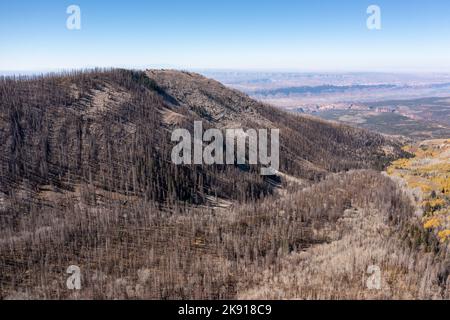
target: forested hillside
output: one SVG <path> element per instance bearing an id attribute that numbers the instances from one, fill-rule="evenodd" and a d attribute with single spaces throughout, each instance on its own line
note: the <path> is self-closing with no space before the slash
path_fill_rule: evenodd
<path id="1" fill-rule="evenodd" d="M 143 196 L 147 199 L 156 201 L 177 200 L 201 203 L 206 195 L 243 200 L 255 198 L 270 192 L 270 187 L 259 175 L 259 171 L 229 166 L 208 166 L 198 167 L 175 166 L 170 163 L 170 130 L 179 127 L 191 129 L 194 120 L 203 120 L 206 126 L 244 128 L 279 128 L 281 132 L 281 172 L 301 178 L 316 180 L 327 173 L 356 168 L 380 168 L 402 151 L 379 135 L 355 129 L 300 117 L 289 116 L 268 106 L 262 105 L 237 92 L 227 89 L 218 83 L 194 74 L 166 71 L 143 72 L 122 70 L 76 73 L 24 79 L 2 79 L 1 84 L 1 128 L 2 178 L 1 191 L 6 194 L 23 188 L 36 193 L 44 185 L 71 191 L 76 184 L 87 183 L 99 188 L 129 195 Z"/>
<path id="2" fill-rule="evenodd" d="M 392 160 L 409 156 L 397 143 L 378 134 L 307 117 L 292 115 L 255 101 L 243 94 L 194 73 L 171 71 L 98 70 L 25 78 L 1 78 L 0 84 L 0 298 L 7 298 L 234 298 L 252 296 L 272 277 L 285 272 L 285 263 L 295 255 L 345 238 L 355 228 L 342 223 L 353 210 L 364 217 L 369 211 L 376 216 L 377 225 L 385 228 L 387 234 L 377 240 L 380 247 L 393 246 L 402 259 L 387 260 L 385 254 L 363 256 L 352 272 L 362 275 L 367 264 L 376 262 L 399 273 L 412 272 L 408 289 L 377 293 L 384 297 L 448 297 L 446 250 L 440 245 L 428 240 L 416 246 L 414 228 L 422 227 L 414 218 L 411 200 L 391 180 L 379 174 Z M 205 128 L 280 128 L 280 175 L 267 177 L 261 176 L 258 166 L 242 165 L 173 165 L 170 156 L 174 143 L 169 140 L 173 129 L 185 128 L 191 131 L 195 120 L 202 120 Z M 335 288 L 321 293 L 305 284 L 304 291 L 285 291 L 284 297 L 312 297 L 343 298 Z M 71 265 L 79 265 L 83 276 L 81 291 L 71 291 L 66 288 L 66 268 Z M 350 289 L 348 296 L 359 298 L 365 290 L 360 280 L 341 276 L 339 284 Z M 357 244 L 362 251 L 371 249 L 365 241 Z M 351 254 L 342 258 L 343 264 L 350 263 Z M 417 261 L 412 271 L 406 261 Z M 317 277 L 317 286 L 327 278 Z M 298 287 L 294 280 L 286 286 Z M 359 242 L 365 235 L 357 232 Z M 370 237 L 378 237 L 371 230 Z M 424 249 L 428 255 L 419 254 Z"/>

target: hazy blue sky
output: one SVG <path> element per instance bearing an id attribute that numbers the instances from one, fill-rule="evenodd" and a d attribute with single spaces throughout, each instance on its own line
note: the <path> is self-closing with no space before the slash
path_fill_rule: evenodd
<path id="1" fill-rule="evenodd" d="M 56 0 L 36 1 L 0 0 L 0 70 L 45 70 L 55 68 L 72 68 L 102 66 L 141 67 L 145 66 L 187 68 L 270 69 L 347 71 L 450 71 L 450 0 L 371 0 L 312 0 L 308 1 L 294 0 L 223 0 L 193 1 L 183 0 L 139 1 L 135 0 L 119 1 L 79 0 L 68 1 Z M 367 30 L 367 16 L 366 9 L 371 3 L 381 6 L 382 30 Z M 81 30 L 70 30 L 66 29 L 67 7 L 72 4 L 80 5 L 81 11 Z"/>

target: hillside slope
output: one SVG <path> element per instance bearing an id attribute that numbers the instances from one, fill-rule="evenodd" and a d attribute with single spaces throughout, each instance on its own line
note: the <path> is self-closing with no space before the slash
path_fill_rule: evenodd
<path id="1" fill-rule="evenodd" d="M 269 283 L 277 287 L 276 298 L 310 298 L 381 297 L 448 298 L 448 259 L 446 249 L 426 243 L 417 246 L 415 229 L 422 226 L 415 221 L 410 200 L 392 181 L 378 172 L 390 161 L 406 155 L 397 144 L 377 134 L 310 118 L 291 115 L 255 101 L 214 81 L 193 73 L 158 70 L 145 71 L 109 70 L 19 79 L 4 78 L 0 83 L 0 299 L 32 298 L 49 299 L 84 298 L 120 299 L 133 298 L 168 299 L 227 299 L 274 296 L 264 288 Z M 191 131 L 195 120 L 202 120 L 205 128 L 280 128 L 280 176 L 261 177 L 258 166 L 226 165 L 173 165 L 170 158 L 173 145 L 169 138 L 173 129 L 185 128 Z M 359 278 L 373 262 L 389 269 L 387 274 L 411 273 L 411 277 L 392 277 L 408 282 L 408 286 L 396 285 L 392 294 L 367 291 Z M 82 276 L 82 290 L 68 290 L 66 269 L 72 265 L 79 266 Z M 328 255 L 334 255 L 348 269 L 338 270 L 332 280 L 325 275 Z M 281 286 L 277 279 L 301 276 L 309 272 L 315 287 L 293 280 Z M 298 263 L 299 273 L 292 273 L 288 261 L 295 261 L 304 251 L 309 258 Z M 395 251 L 401 258 L 389 259 L 385 256 Z M 335 252 L 345 248 L 349 252 L 341 255 Z M 367 233 L 357 232 L 362 223 Z M 380 250 L 375 254 L 369 254 L 376 246 Z M 347 271 L 360 276 L 349 277 Z M 317 251 L 324 254 L 311 258 Z"/>
<path id="2" fill-rule="evenodd" d="M 8 195 L 12 189 L 24 189 L 37 193 L 42 186 L 72 190 L 75 185 L 82 183 L 92 184 L 99 188 L 129 195 L 143 196 L 154 201 L 178 200 L 201 203 L 207 195 L 239 200 L 252 199 L 271 192 L 271 185 L 261 177 L 255 168 L 244 170 L 237 166 L 176 166 L 170 163 L 170 151 L 174 144 L 170 140 L 170 132 L 177 127 L 192 129 L 194 119 L 203 121 L 204 127 L 233 128 L 279 128 L 281 133 L 280 172 L 306 180 L 317 180 L 327 173 L 359 168 L 382 168 L 388 161 L 402 154 L 398 146 L 379 135 L 356 129 L 302 117 L 293 116 L 259 103 L 238 92 L 226 88 L 219 83 L 191 73 L 171 71 L 149 71 L 145 73 L 137 71 L 114 70 L 106 72 L 79 73 L 22 80 L 5 79 L 1 81 L 0 91 L 1 107 L 1 177 L 0 191 Z"/>

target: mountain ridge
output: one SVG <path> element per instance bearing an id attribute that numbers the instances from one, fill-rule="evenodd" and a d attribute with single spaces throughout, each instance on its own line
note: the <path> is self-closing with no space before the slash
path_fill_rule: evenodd
<path id="1" fill-rule="evenodd" d="M 191 169 L 184 167 L 180 169 L 167 163 L 172 144 L 167 133 L 177 127 L 192 129 L 193 120 L 202 120 L 206 126 L 220 128 L 281 128 L 281 172 L 307 180 L 319 179 L 329 172 L 361 168 L 382 168 L 388 161 L 403 154 L 398 145 L 377 134 L 308 118 L 293 116 L 260 103 L 237 91 L 229 89 L 217 82 L 194 73 L 151 70 L 145 72 L 121 70 L 80 73 L 23 80 L 3 79 L 2 84 L 2 164 L 6 176 L 13 180 L 17 173 L 20 180 L 30 175 L 37 184 L 47 185 L 51 176 L 81 177 L 85 181 L 94 179 L 102 188 L 117 180 L 106 162 L 110 161 L 127 177 L 125 185 L 117 182 L 114 188 L 133 193 L 151 188 L 137 174 L 137 170 L 159 170 L 158 166 L 167 166 L 167 170 L 176 175 L 182 173 L 192 175 Z M 247 175 L 235 166 L 227 167 L 218 166 L 205 173 L 210 168 L 197 168 L 195 182 L 191 187 L 201 197 L 202 190 L 196 187 L 198 180 L 214 178 L 215 174 L 229 176 L 226 172 Z M 182 200 L 188 196 L 165 176 L 164 191 L 157 187 L 146 195 L 151 198 L 161 200 L 167 199 L 172 189 L 176 189 L 177 198 Z M 249 173 L 249 182 L 268 193 L 271 187 L 255 174 Z M 146 163 L 155 155 L 158 160 L 151 160 L 156 165 L 150 169 Z M 56 184 L 62 185 L 66 178 L 51 178 Z M 132 163 L 134 174 L 124 167 L 125 163 Z M 133 153 L 130 157 L 120 152 L 120 147 Z M 230 198 L 230 190 L 222 193 L 223 198 Z M 385 152 L 386 147 L 391 150 L 389 155 Z M 20 97 L 15 96 L 15 91 L 21 93 Z M 177 123 L 175 127 L 168 119 Z M 153 171 L 156 176 L 161 174 Z"/>

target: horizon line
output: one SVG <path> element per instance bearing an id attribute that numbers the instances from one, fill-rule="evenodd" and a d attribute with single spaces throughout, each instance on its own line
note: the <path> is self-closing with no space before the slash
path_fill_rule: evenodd
<path id="1" fill-rule="evenodd" d="M 450 70 L 442 70 L 401 69 L 358 69 L 342 69 L 338 70 L 322 69 L 302 69 L 297 67 L 287 68 L 249 68 L 209 67 L 187 67 L 161 64 L 157 65 L 134 66 L 130 65 L 102 66 L 64 67 L 25 69 L 8 69 L 0 70 L 0 76 L 17 75 L 38 75 L 54 73 L 60 73 L 70 71 L 85 71 L 97 69 L 118 69 L 141 70 L 173 70 L 195 72 L 214 72 L 223 73 L 227 72 L 248 73 L 287 73 L 310 74 L 407 74 L 431 74 L 450 75 Z"/>

